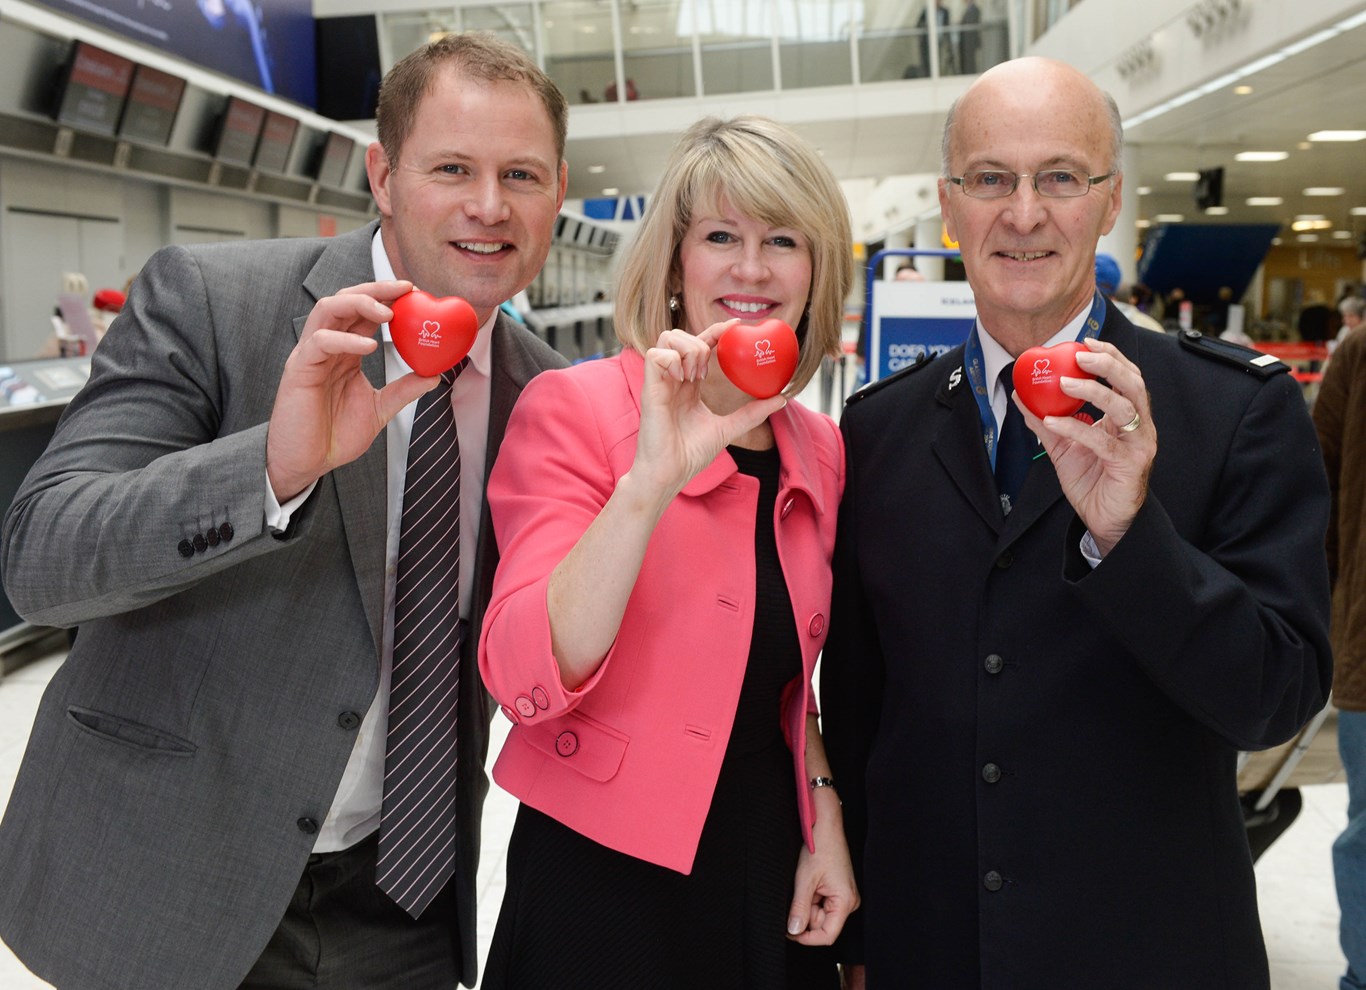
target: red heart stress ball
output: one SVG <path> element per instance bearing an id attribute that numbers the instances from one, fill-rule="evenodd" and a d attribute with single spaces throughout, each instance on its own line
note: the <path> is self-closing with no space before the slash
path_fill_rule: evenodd
<path id="1" fill-rule="evenodd" d="M 717 359 L 726 377 L 741 390 L 755 398 L 762 399 L 776 395 L 788 384 L 798 363 L 799 347 L 794 330 L 782 320 L 768 319 L 753 324 L 737 323 L 724 332 L 716 346 Z"/>
<path id="2" fill-rule="evenodd" d="M 455 366 L 469 353 L 478 331 L 478 320 L 473 308 L 464 299 L 454 296 L 438 298 L 415 288 L 391 304 L 393 316 L 389 323 L 390 335 L 400 355 L 413 371 L 424 377 L 436 376 Z"/>
<path id="3" fill-rule="evenodd" d="M 1034 347 L 1023 352 L 1015 362 L 1012 375 L 1015 390 L 1026 407 L 1038 417 L 1053 416 L 1070 416 L 1082 407 L 1084 400 L 1067 395 L 1061 390 L 1060 379 L 1066 377 L 1091 379 L 1095 376 L 1081 369 L 1076 360 L 1076 354 L 1088 350 L 1083 342 L 1068 341 L 1048 347 Z"/>

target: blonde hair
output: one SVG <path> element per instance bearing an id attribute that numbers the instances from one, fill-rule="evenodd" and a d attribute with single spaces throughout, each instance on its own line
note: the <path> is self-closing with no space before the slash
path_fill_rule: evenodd
<path id="1" fill-rule="evenodd" d="M 796 330 L 801 344 L 800 360 L 786 394 L 794 397 L 811 380 L 824 357 L 838 354 L 844 303 L 852 281 L 852 240 L 847 205 L 834 175 L 811 146 L 790 129 L 767 118 L 750 115 L 724 120 L 709 116 L 690 127 L 674 149 L 621 268 L 614 311 L 616 334 L 623 344 L 643 353 L 669 328 L 678 324 L 669 309 L 670 286 L 679 276 L 679 247 L 696 211 L 723 198 L 737 211 L 771 226 L 792 228 L 807 240 L 813 267 L 807 313 Z"/>

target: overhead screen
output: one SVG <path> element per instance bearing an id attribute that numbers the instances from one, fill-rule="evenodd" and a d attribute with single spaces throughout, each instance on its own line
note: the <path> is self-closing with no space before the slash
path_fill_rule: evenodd
<path id="1" fill-rule="evenodd" d="M 138 65 L 135 70 L 118 132 L 121 138 L 157 145 L 167 145 L 187 83 L 182 79 L 146 66 Z"/>
<path id="2" fill-rule="evenodd" d="M 236 97 L 230 97 L 222 116 L 214 149 L 214 157 L 224 162 L 245 166 L 251 165 L 266 113 L 265 109 Z"/>
<path id="3" fill-rule="evenodd" d="M 134 63 L 127 59 L 78 41 L 66 66 L 55 116 L 58 122 L 79 129 L 112 136 L 117 128 L 133 75 Z"/>
<path id="4" fill-rule="evenodd" d="M 198 0 L 45 0 L 34 2 L 146 45 L 152 46 L 209 70 L 216 71 L 313 109 L 317 104 L 315 32 L 311 0 Z"/>

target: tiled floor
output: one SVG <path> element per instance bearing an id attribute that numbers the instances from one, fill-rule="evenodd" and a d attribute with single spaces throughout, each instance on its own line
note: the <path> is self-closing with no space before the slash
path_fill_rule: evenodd
<path id="1" fill-rule="evenodd" d="M 1290 829 L 1267 851 L 1257 865 L 1260 907 L 1271 965 L 1273 990 L 1333 990 L 1344 963 L 1337 944 L 1338 912 L 1333 887 L 1329 846 L 1345 821 L 1346 791 L 1344 784 L 1327 784 L 1304 788 L 1305 808 Z M 21 668 L 0 680 L 0 804 L 7 802 L 41 693 L 62 658 L 56 655 Z M 495 787 L 490 795 L 485 811 L 483 852 L 479 880 L 479 922 L 481 958 L 486 951 L 503 890 L 503 870 L 507 839 L 517 803 Z M 38 990 L 49 986 L 31 975 L 0 944 L 0 990 Z M 495 751 L 506 730 L 506 720 L 495 717 Z"/>

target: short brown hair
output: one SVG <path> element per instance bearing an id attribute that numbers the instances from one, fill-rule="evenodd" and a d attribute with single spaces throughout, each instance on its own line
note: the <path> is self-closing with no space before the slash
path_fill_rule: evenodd
<path id="1" fill-rule="evenodd" d="M 448 66 L 466 77 L 488 83 L 505 81 L 526 85 L 540 98 L 553 128 L 558 160 L 563 161 L 568 119 L 567 101 L 555 83 L 541 70 L 524 50 L 489 33 L 471 32 L 448 34 L 421 47 L 397 62 L 382 81 L 376 113 L 378 139 L 391 165 L 397 163 L 400 151 L 412 128 L 420 101 L 430 90 L 438 72 Z"/>
<path id="2" fill-rule="evenodd" d="M 620 341 L 642 353 L 653 346 L 662 332 L 677 324 L 669 311 L 670 282 L 678 273 L 680 245 L 696 210 L 712 205 L 722 195 L 737 210 L 766 224 L 795 230 L 808 240 L 812 266 L 808 313 L 798 330 L 803 342 L 798 367 L 785 393 L 794 397 L 811 380 L 824 357 L 838 355 L 845 300 L 852 282 L 852 239 L 847 203 L 836 179 L 814 148 L 789 128 L 765 117 L 746 115 L 727 120 L 711 117 L 697 122 L 683 136 L 672 153 L 622 265 L 615 305 L 615 327 Z"/>

